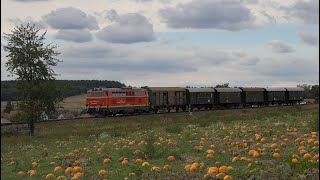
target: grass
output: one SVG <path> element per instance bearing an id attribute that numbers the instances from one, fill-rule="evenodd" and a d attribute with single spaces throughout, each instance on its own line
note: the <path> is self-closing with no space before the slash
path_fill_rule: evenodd
<path id="1" fill-rule="evenodd" d="M 194 112 L 192 116 L 187 113 L 110 118 L 103 119 L 49 124 L 43 123 L 37 124 L 38 132 L 34 138 L 24 135 L 13 136 L 1 135 L 1 179 L 43 179 L 47 174 L 53 173 L 56 178 L 69 179 L 74 176 L 75 172 L 70 175 L 63 172 L 53 172 L 55 166 L 61 166 L 64 170 L 68 167 L 79 166 L 83 168 L 82 179 L 125 179 L 200 179 L 205 178 L 209 167 L 232 166 L 233 170 L 226 173 L 236 179 L 318 179 L 319 173 L 319 145 L 314 142 L 319 142 L 319 129 L 316 125 L 319 119 L 319 105 L 309 105 L 305 106 L 231 110 L 204 112 Z M 199 169 L 195 172 L 185 171 L 184 167 L 195 162 L 202 163 Z M 140 164 L 135 163 L 135 159 L 140 159 L 151 164 L 151 167 L 144 167 Z M 247 152 L 252 149 L 260 153 L 259 158 L 252 157 Z M 129 165 L 123 165 L 118 161 L 128 157 Z M 207 158 L 207 152 L 211 148 L 214 152 L 213 158 Z M 169 172 L 163 169 L 164 165 L 170 165 L 173 169 Z M 37 174 L 30 176 L 26 173 L 30 170 L 37 170 Z M 160 167 L 161 171 L 157 172 L 150 170 L 153 166 Z M 97 173 L 102 169 L 106 170 L 108 174 L 104 176 Z M 111 163 L 103 165 L 103 160 L 110 157 Z M 279 152 L 280 156 L 277 160 L 273 156 L 273 152 Z M 292 163 L 293 155 L 299 159 L 299 163 Z M 303 159 L 306 153 L 311 154 L 311 159 Z M 175 157 L 174 162 L 166 159 L 171 155 Z M 261 143 L 260 138 L 267 138 L 267 143 Z M 38 167 L 32 167 L 31 162 L 38 162 Z M 245 159 L 232 162 L 233 157 Z M 17 175 L 19 171 L 26 172 L 24 176 Z M 272 148 L 270 144 L 277 144 L 279 148 Z M 283 141 L 288 138 L 288 142 Z M 281 146 L 283 142 L 286 146 Z"/>

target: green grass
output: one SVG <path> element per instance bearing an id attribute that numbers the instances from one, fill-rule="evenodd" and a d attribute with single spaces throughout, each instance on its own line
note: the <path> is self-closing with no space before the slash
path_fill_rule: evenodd
<path id="1" fill-rule="evenodd" d="M 53 172 L 54 167 L 58 165 L 65 169 L 69 166 L 74 166 L 76 160 L 78 165 L 84 169 L 83 176 L 79 179 L 103 179 L 98 173 L 103 168 L 109 173 L 105 176 L 109 179 L 202 179 L 207 172 L 208 168 L 212 166 L 219 167 L 223 165 L 232 166 L 233 170 L 226 173 L 236 179 L 246 179 L 250 178 L 263 179 L 318 179 L 319 171 L 319 161 L 304 160 L 298 149 L 302 145 L 294 141 L 298 138 L 306 141 L 305 150 L 313 157 L 319 154 L 318 144 L 308 143 L 308 140 L 319 141 L 319 130 L 318 126 L 319 114 L 318 105 L 309 105 L 301 107 L 284 107 L 251 109 L 229 110 L 205 112 L 194 112 L 192 116 L 187 113 L 110 118 L 94 120 L 48 124 L 43 123 L 37 124 L 38 132 L 34 138 L 24 135 L 11 136 L 7 135 L 1 135 L 1 179 L 43 179 L 47 174 L 52 173 L 57 177 L 65 175 L 65 179 L 69 179 L 73 176 L 62 173 Z M 143 167 L 134 161 L 139 158 L 148 162 L 153 166 L 160 167 L 162 172 L 152 172 L 150 167 Z M 195 162 L 204 163 L 203 167 L 196 172 L 185 172 L 184 167 Z M 26 173 L 32 169 L 37 170 L 37 174 L 31 177 L 29 175 L 19 176 L 17 172 L 22 171 Z M 260 152 L 260 157 L 256 158 L 249 156 L 248 152 L 251 148 Z M 250 158 L 252 163 L 243 160 L 234 162 L 231 161 L 234 156 Z M 267 139 L 268 143 L 257 145 L 260 139 L 256 139 L 256 133 Z M 215 151 L 212 160 L 206 157 L 208 148 Z M 301 160 L 296 164 L 291 162 L 293 154 L 297 154 Z M 121 165 L 120 158 L 128 158 L 130 165 Z M 278 160 L 271 155 L 274 151 L 279 151 L 281 156 Z M 162 167 L 167 164 L 172 166 L 172 171 L 164 171 Z M 279 145 L 284 142 L 284 137 L 289 139 L 285 148 Z M 111 164 L 102 164 L 105 158 L 111 158 Z M 279 146 L 278 150 L 271 148 L 271 143 L 275 143 Z M 175 161 L 167 161 L 167 157 L 171 155 L 175 157 Z M 33 161 L 38 162 L 39 167 L 30 167 Z M 317 132 L 316 136 L 312 137 L 311 132 Z M 202 147 L 202 150 L 195 150 L 196 147 Z M 87 148 L 91 151 L 85 152 L 83 148 Z M 135 176 L 128 175 L 135 172 Z M 137 149 L 140 153 L 134 154 Z M 210 145 L 216 145 L 211 149 Z"/>

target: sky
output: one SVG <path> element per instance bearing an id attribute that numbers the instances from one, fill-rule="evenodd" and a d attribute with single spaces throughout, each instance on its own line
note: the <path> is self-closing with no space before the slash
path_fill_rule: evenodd
<path id="1" fill-rule="evenodd" d="M 3 37 L 4 33 L 9 33 L 18 25 L 29 23 L 35 24 L 42 32 L 47 31 L 46 42 L 58 45 L 58 50 L 61 54 L 57 57 L 63 61 L 53 68 L 58 75 L 55 79 L 74 80 L 115 80 L 136 87 L 144 86 L 209 87 L 221 84 L 228 83 L 232 86 L 263 87 L 294 87 L 300 84 L 319 84 L 319 0 L 169 0 L 23 0 L 1 0 L 1 45 L 6 43 Z M 8 77 L 5 64 L 8 60 L 5 53 L 1 47 L 1 80 L 10 80 L 16 77 Z"/>

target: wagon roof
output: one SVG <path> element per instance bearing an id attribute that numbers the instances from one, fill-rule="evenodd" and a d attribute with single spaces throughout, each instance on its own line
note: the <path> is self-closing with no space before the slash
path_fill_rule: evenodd
<path id="1" fill-rule="evenodd" d="M 151 90 L 152 91 L 186 91 L 186 89 L 185 88 L 177 87 L 146 87 L 146 88 Z"/>
<path id="2" fill-rule="evenodd" d="M 186 89 L 190 92 L 214 92 L 216 91 L 212 88 L 188 88 Z"/>
<path id="3" fill-rule="evenodd" d="M 276 87 L 272 88 L 265 88 L 267 92 L 268 91 L 286 91 L 286 89 L 284 88 L 279 87 Z"/>
<path id="4" fill-rule="evenodd" d="M 304 91 L 304 88 L 298 87 L 289 87 L 285 89 L 287 89 L 287 91 Z"/>
<path id="5" fill-rule="evenodd" d="M 266 91 L 265 90 L 264 88 L 252 87 L 240 87 L 240 89 L 242 89 L 244 91 L 253 91 L 255 92 L 260 91 L 258 92 L 262 91 Z"/>
<path id="6" fill-rule="evenodd" d="M 218 92 L 242 92 L 241 89 L 237 88 L 213 88 Z"/>

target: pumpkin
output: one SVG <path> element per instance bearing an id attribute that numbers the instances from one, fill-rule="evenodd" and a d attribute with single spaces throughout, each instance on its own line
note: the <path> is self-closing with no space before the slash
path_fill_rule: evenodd
<path id="1" fill-rule="evenodd" d="M 136 159 L 135 162 L 137 164 L 141 164 L 142 163 L 142 159 Z"/>
<path id="2" fill-rule="evenodd" d="M 151 168 L 151 171 L 158 172 L 160 172 L 162 170 L 158 167 L 155 166 Z"/>
<path id="3" fill-rule="evenodd" d="M 292 158 L 292 163 L 298 163 L 298 159 L 294 158 L 293 160 Z"/>
<path id="4" fill-rule="evenodd" d="M 224 173 L 220 173 L 216 175 L 216 178 L 221 180 L 227 175 Z"/>
<path id="5" fill-rule="evenodd" d="M 31 166 L 32 164 L 32 167 L 34 167 L 38 166 L 38 163 L 36 162 L 32 162 Z"/>
<path id="6" fill-rule="evenodd" d="M 253 155 L 255 151 L 256 150 L 250 150 L 249 153 L 250 156 L 254 156 Z"/>
<path id="7" fill-rule="evenodd" d="M 37 174 L 37 171 L 35 170 L 29 170 L 28 173 L 30 176 Z"/>
<path id="8" fill-rule="evenodd" d="M 315 146 L 316 145 L 319 145 L 319 141 L 314 141 Z"/>
<path id="9" fill-rule="evenodd" d="M 175 160 L 174 156 L 168 156 L 167 160 L 170 161 L 174 161 Z"/>
<path id="10" fill-rule="evenodd" d="M 215 174 L 214 175 L 219 173 L 219 169 L 216 167 L 210 167 L 208 170 L 207 174 L 211 175 Z"/>
<path id="11" fill-rule="evenodd" d="M 107 173 L 107 171 L 105 170 L 100 170 L 99 173 L 99 175 L 106 175 Z"/>
<path id="12" fill-rule="evenodd" d="M 67 169 L 66 167 L 65 173 L 67 174 L 71 174 L 73 172 L 73 168 L 72 167 L 68 167 Z"/>
<path id="13" fill-rule="evenodd" d="M 214 157 L 213 154 L 207 154 L 206 158 L 211 159 Z"/>
<path id="14" fill-rule="evenodd" d="M 47 174 L 45 178 L 46 179 L 52 179 L 56 177 L 51 173 L 49 174 Z"/>
<path id="15" fill-rule="evenodd" d="M 232 160 L 233 163 L 239 160 L 239 158 L 238 157 L 234 157 Z"/>
<path id="16" fill-rule="evenodd" d="M 281 156 L 280 155 L 279 153 L 273 153 L 273 157 L 277 159 Z"/>
<path id="17" fill-rule="evenodd" d="M 135 150 L 134 153 L 134 155 L 138 155 L 142 152 L 139 150 Z"/>
<path id="18" fill-rule="evenodd" d="M 272 144 L 271 147 L 273 148 L 277 148 L 277 144 Z"/>
<path id="19" fill-rule="evenodd" d="M 308 144 L 313 144 L 314 142 L 314 140 L 313 139 L 309 139 L 308 142 Z"/>
<path id="20" fill-rule="evenodd" d="M 76 165 L 73 169 L 74 172 L 78 173 L 82 173 L 83 171 L 82 167 L 77 166 Z"/>
<path id="21" fill-rule="evenodd" d="M 168 165 L 166 165 L 162 168 L 167 171 L 171 171 L 172 170 L 172 166 Z"/>
<path id="22" fill-rule="evenodd" d="M 259 152 L 255 151 L 253 155 L 253 157 L 258 158 L 260 156 Z"/>
<path id="23" fill-rule="evenodd" d="M 286 147 L 286 143 L 281 143 L 282 148 L 283 147 Z"/>
<path id="24" fill-rule="evenodd" d="M 289 139 L 287 138 L 284 139 L 285 142 L 289 142 Z"/>
<path id="25" fill-rule="evenodd" d="M 304 141 L 302 141 L 298 144 L 303 145 L 305 145 L 308 144 Z"/>
<path id="26" fill-rule="evenodd" d="M 60 166 L 58 166 L 54 168 L 54 172 L 59 172 L 63 171 L 62 167 Z"/>
<path id="27" fill-rule="evenodd" d="M 196 162 L 192 164 L 190 168 L 190 171 L 195 172 L 197 172 L 198 171 L 200 166 L 199 163 Z"/>
<path id="28" fill-rule="evenodd" d="M 262 138 L 260 141 L 260 142 L 265 143 L 267 142 L 267 139 L 266 138 Z"/>
<path id="29" fill-rule="evenodd" d="M 80 180 L 80 178 L 76 176 L 74 176 L 70 179 L 73 180 Z"/>
<path id="30" fill-rule="evenodd" d="M 25 175 L 25 172 L 21 171 L 20 172 L 19 170 L 18 175 L 23 176 Z"/>
<path id="31" fill-rule="evenodd" d="M 124 159 L 121 163 L 123 165 L 128 165 L 129 161 L 128 163 L 128 159 Z"/>
<path id="32" fill-rule="evenodd" d="M 143 168 L 144 167 L 147 167 L 151 165 L 147 162 L 146 162 L 142 163 Z"/>
<path id="33" fill-rule="evenodd" d="M 212 154 L 212 156 L 215 152 L 211 149 L 207 150 L 208 155 L 209 154 Z"/>
<path id="34" fill-rule="evenodd" d="M 226 175 L 223 179 L 224 180 L 233 180 L 233 179 L 230 175 Z"/>
<path id="35" fill-rule="evenodd" d="M 223 166 L 219 167 L 219 173 L 226 173 L 227 171 L 227 166 Z"/>
<path id="36" fill-rule="evenodd" d="M 79 178 L 83 176 L 84 175 L 80 172 L 78 172 L 73 175 Z"/>
<path id="37" fill-rule="evenodd" d="M 58 176 L 57 179 L 65 179 L 65 176 Z"/>
<path id="38" fill-rule="evenodd" d="M 185 171 L 190 171 L 191 167 L 191 165 L 186 165 L 184 168 Z"/>
<path id="39" fill-rule="evenodd" d="M 308 153 L 304 154 L 303 158 L 304 156 L 304 159 L 310 159 L 311 157 L 312 156 Z"/>
<path id="40" fill-rule="evenodd" d="M 112 161 L 108 158 L 106 158 L 105 160 L 104 158 L 103 164 L 107 164 L 111 162 Z"/>

